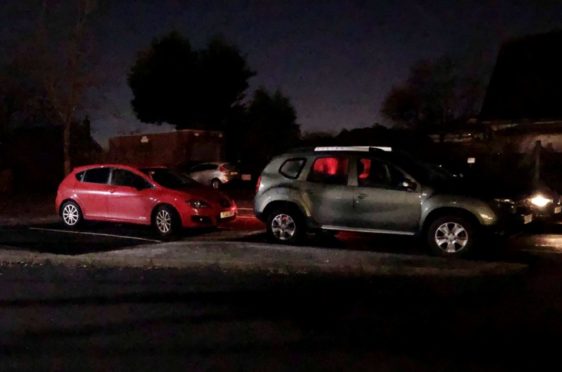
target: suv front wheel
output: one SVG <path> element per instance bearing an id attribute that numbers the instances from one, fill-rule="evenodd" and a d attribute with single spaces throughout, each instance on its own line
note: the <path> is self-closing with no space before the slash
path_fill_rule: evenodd
<path id="1" fill-rule="evenodd" d="M 304 221 L 300 214 L 291 208 L 283 207 L 281 208 L 277 208 L 268 214 L 267 225 L 267 231 L 269 240 L 277 243 L 290 244 L 294 244 L 300 242 L 305 232 Z"/>
<path id="2" fill-rule="evenodd" d="M 452 257 L 453 256 L 465 256 L 472 251 L 476 238 L 476 227 L 468 219 L 461 216 L 446 216 L 438 218 L 432 222 L 427 231 L 427 242 L 431 251 L 436 255 Z"/>

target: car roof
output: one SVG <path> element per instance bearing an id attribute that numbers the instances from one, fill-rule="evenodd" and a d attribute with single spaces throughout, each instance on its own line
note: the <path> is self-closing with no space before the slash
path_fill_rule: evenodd
<path id="1" fill-rule="evenodd" d="M 119 168 L 138 172 L 142 169 L 160 169 L 160 168 L 164 169 L 169 167 L 163 166 L 140 166 L 127 164 L 113 163 L 101 163 L 95 164 L 86 165 L 75 167 L 73 171 L 78 172 L 96 168 Z"/>
<path id="2" fill-rule="evenodd" d="M 346 154 L 344 155 L 357 154 L 387 154 L 392 152 L 392 147 L 388 146 L 318 146 L 314 147 L 307 147 L 295 148 L 288 151 L 283 155 L 300 156 L 309 156 L 319 154 L 339 155 Z"/>

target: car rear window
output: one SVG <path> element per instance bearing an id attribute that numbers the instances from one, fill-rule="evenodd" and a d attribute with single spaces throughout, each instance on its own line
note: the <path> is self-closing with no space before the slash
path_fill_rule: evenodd
<path id="1" fill-rule="evenodd" d="M 312 182 L 343 185 L 347 184 L 348 174 L 348 168 L 349 160 L 345 157 L 319 157 L 314 162 L 308 177 L 308 181 Z"/>
<path id="2" fill-rule="evenodd" d="M 95 169 L 90 169 L 86 171 L 83 177 L 83 182 L 103 184 L 109 183 L 108 182 L 110 170 L 109 168 L 93 168 Z"/>
<path id="3" fill-rule="evenodd" d="M 279 171 L 282 175 L 288 178 L 294 179 L 298 178 L 302 170 L 305 163 L 305 159 L 301 158 L 297 158 L 293 159 L 289 159 L 284 162 L 283 163 L 280 168 Z"/>

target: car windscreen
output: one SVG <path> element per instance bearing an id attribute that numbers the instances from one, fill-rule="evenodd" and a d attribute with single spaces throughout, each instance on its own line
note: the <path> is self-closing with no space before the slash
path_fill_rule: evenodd
<path id="1" fill-rule="evenodd" d="M 182 189 L 187 187 L 191 187 L 197 185 L 196 181 L 184 175 L 170 169 L 164 168 L 144 168 L 140 170 L 146 174 L 150 176 L 153 180 L 162 186 L 172 189 Z"/>

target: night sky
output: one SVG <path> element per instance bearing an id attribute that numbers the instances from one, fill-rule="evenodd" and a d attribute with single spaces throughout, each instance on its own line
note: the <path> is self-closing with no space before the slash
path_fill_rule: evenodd
<path id="1" fill-rule="evenodd" d="M 235 1 L 197 1 L 161 0 L 157 1 L 111 1 L 101 14 L 95 29 L 99 71 L 104 75 L 104 83 L 91 92 L 92 101 L 87 108 L 91 113 L 94 135 L 104 146 L 108 137 L 138 131 L 158 131 L 166 128 L 137 122 L 130 107 L 131 94 L 126 82 L 126 75 L 138 51 L 147 47 L 153 38 L 175 29 L 189 38 L 195 48 L 203 47 L 210 37 L 219 34 L 240 48 L 257 75 L 252 80 L 248 96 L 259 86 L 280 90 L 290 98 L 297 111 L 299 122 L 303 131 L 335 131 L 385 122 L 379 113 L 381 103 L 391 87 L 405 79 L 411 64 L 420 59 L 448 55 L 466 62 L 467 68 L 475 69 L 484 76 L 490 73 L 501 42 L 512 37 L 562 28 L 562 1 L 464 1 L 460 0 L 428 1 L 417 0 L 405 1 L 305 1 Z"/>

